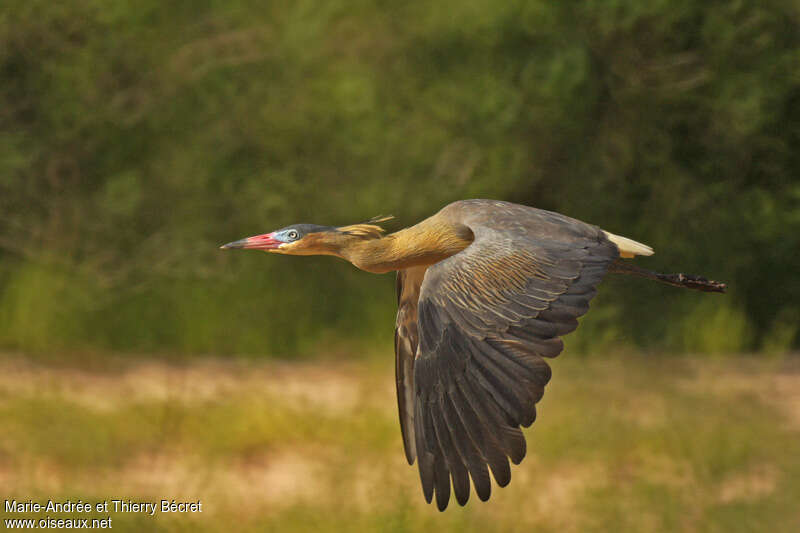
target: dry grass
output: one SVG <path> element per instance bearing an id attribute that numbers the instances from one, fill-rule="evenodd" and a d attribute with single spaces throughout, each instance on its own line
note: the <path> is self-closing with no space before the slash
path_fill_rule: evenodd
<path id="1" fill-rule="evenodd" d="M 39 363 L 10 355 L 0 361 L 0 486 L 17 499 L 78 498 L 88 501 L 114 498 L 203 500 L 204 514 L 148 517 L 112 513 L 116 530 L 342 530 L 365 529 L 395 531 L 428 529 L 470 531 L 668 531 L 793 531 L 800 525 L 800 460 L 798 456 L 800 367 L 795 360 L 761 361 L 752 358 L 654 360 L 638 357 L 587 360 L 565 357 L 554 362 L 554 377 L 529 436 L 529 457 L 514 470 L 511 486 L 496 490 L 488 504 L 474 498 L 463 510 L 454 504 L 442 515 L 423 502 L 416 472 L 404 462 L 396 419 L 391 360 L 382 365 L 253 363 L 210 359 L 188 364 L 171 364 L 148 359 L 130 361 L 112 358 L 101 368 L 89 369 Z"/>

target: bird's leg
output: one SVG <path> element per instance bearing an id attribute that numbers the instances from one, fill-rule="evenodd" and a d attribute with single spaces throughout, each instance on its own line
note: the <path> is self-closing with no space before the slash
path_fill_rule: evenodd
<path id="1" fill-rule="evenodd" d="M 718 292 L 725 293 L 727 284 L 708 279 L 700 276 L 681 273 L 675 274 L 664 274 L 651 271 L 644 269 L 630 263 L 617 260 L 609 266 L 608 272 L 632 275 L 654 280 L 677 287 L 693 289 L 708 292 Z"/>

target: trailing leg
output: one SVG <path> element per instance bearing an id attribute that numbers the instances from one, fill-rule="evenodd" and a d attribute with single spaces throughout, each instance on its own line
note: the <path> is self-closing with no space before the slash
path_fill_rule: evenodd
<path id="1" fill-rule="evenodd" d="M 664 274 L 651 271 L 644 269 L 630 263 L 617 260 L 609 266 L 608 272 L 637 276 L 657 281 L 674 286 L 679 287 L 693 289 L 708 292 L 718 292 L 722 293 L 726 292 L 727 284 L 708 279 L 701 276 L 680 273 L 676 274 Z"/>

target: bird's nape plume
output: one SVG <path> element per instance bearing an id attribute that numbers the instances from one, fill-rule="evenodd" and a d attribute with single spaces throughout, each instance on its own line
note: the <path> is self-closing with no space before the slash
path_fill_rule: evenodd
<path id="1" fill-rule="evenodd" d="M 369 239 L 377 239 L 382 237 L 386 230 L 377 224 L 390 220 L 394 218 L 391 214 L 387 216 L 377 216 L 363 223 L 359 223 L 335 228 L 339 231 L 349 235 L 361 237 Z"/>

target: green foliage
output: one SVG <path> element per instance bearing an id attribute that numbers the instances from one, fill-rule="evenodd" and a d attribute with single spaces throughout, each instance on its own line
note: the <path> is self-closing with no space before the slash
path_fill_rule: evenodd
<path id="1" fill-rule="evenodd" d="M 89 338 L 85 317 L 91 314 L 93 307 L 90 294 L 85 281 L 58 270 L 29 264 L 15 270 L 13 274 L 4 284 L 4 291 L 0 300 L 0 339 L 11 339 L 27 348 L 41 350 L 80 346 Z"/>
<path id="2" fill-rule="evenodd" d="M 495 197 L 557 210 L 652 245 L 658 255 L 641 263 L 656 270 L 694 272 L 730 282 L 731 293 L 724 297 L 695 294 L 631 280 L 613 283 L 583 325 L 606 345 L 639 345 L 656 349 L 701 351 L 797 348 L 800 293 L 794 258 L 800 245 L 800 40 L 798 4 L 784 0 L 697 3 L 631 0 L 600 2 L 335 2 L 128 2 L 9 0 L 0 11 L 0 344 L 31 350 L 51 347 L 286 354 L 306 351 L 333 338 L 389 339 L 393 304 L 391 280 L 359 273 L 329 258 L 302 259 L 219 253 L 218 244 L 295 222 L 350 224 L 384 212 L 398 215 L 398 227 L 430 215 L 446 203 L 468 197 Z M 591 335 L 574 344 L 591 352 Z"/>
<path id="3" fill-rule="evenodd" d="M 694 306 L 683 319 L 683 323 L 677 328 L 678 342 L 683 341 L 685 351 L 696 351 L 718 354 L 729 354 L 750 345 L 749 339 L 751 332 L 747 317 L 743 310 L 732 305 L 729 300 L 722 304 L 707 301 Z"/>

